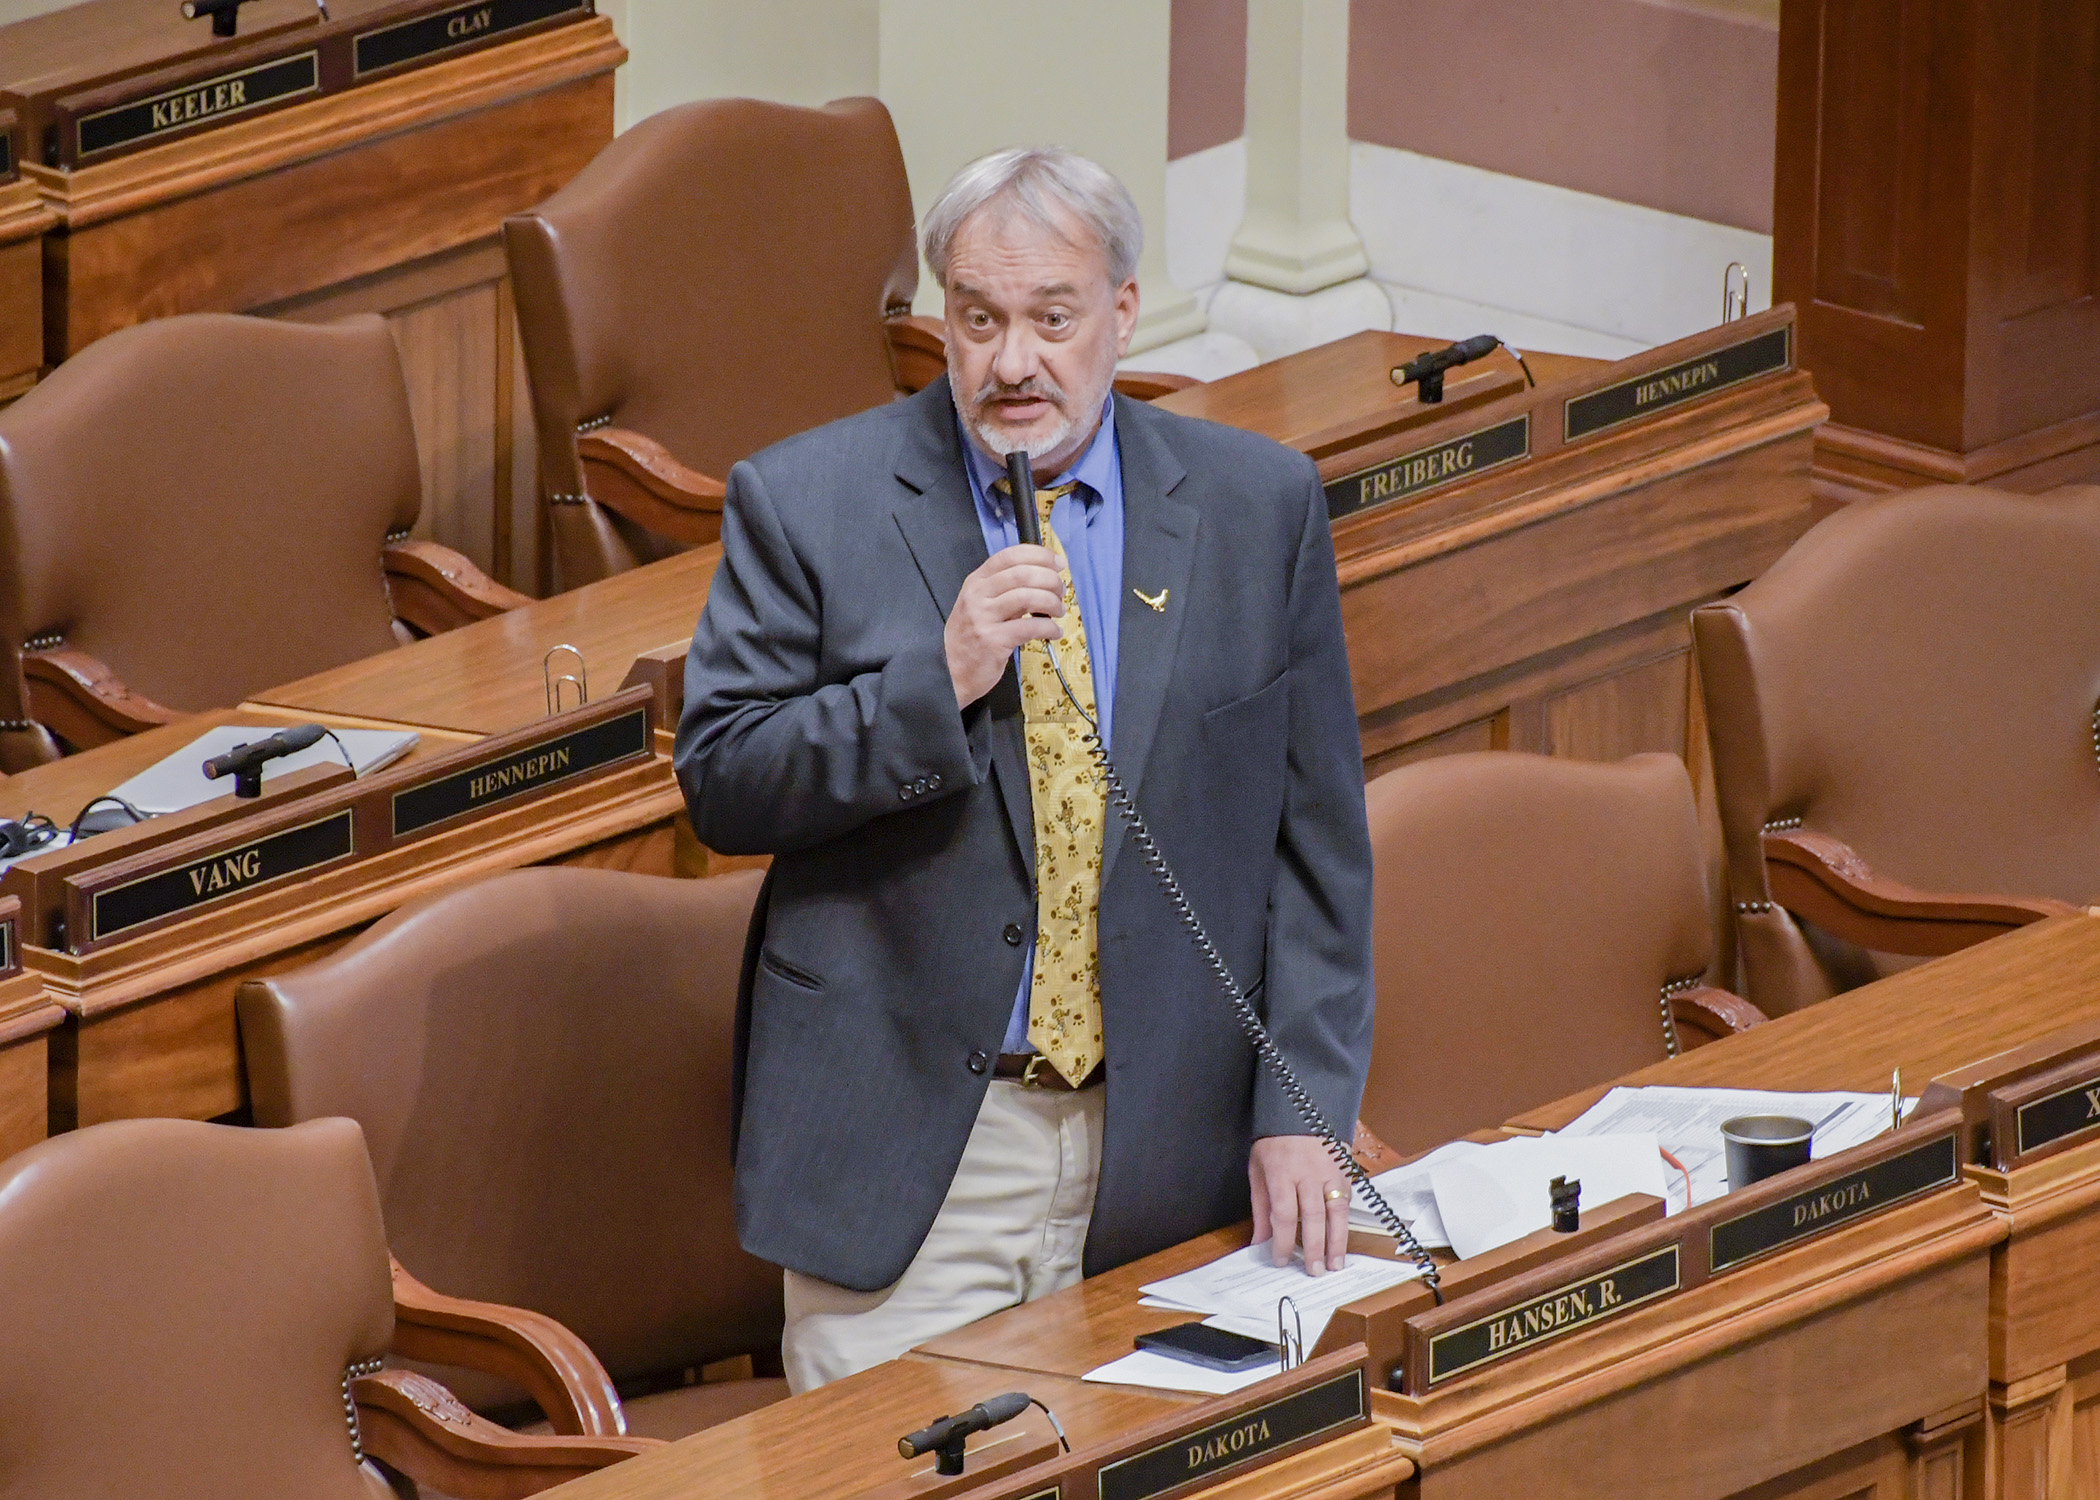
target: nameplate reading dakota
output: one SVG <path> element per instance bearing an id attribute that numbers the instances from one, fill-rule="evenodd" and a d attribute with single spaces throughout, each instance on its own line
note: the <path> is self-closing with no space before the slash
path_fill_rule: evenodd
<path id="1" fill-rule="evenodd" d="M 1784 326 L 1740 342 L 1569 400 L 1564 404 L 1564 440 L 1569 442 L 1714 394 L 1764 374 L 1787 369 L 1790 364 L 1790 326 Z"/>
<path id="2" fill-rule="evenodd" d="M 1352 1371 L 1102 1467 L 1097 1477 L 1098 1500 L 1145 1500 L 1271 1453 L 1291 1444 L 1366 1419 L 1366 1401 L 1362 1370 Z"/>
<path id="3" fill-rule="evenodd" d="M 78 122 L 78 157 L 83 160 L 97 154 L 205 123 L 233 118 L 264 106 L 319 91 L 318 51 L 308 52 L 203 80 L 167 92 L 82 116 Z"/>
<path id="4" fill-rule="evenodd" d="M 641 754 L 648 750 L 648 708 L 644 705 L 605 721 L 493 756 L 466 768 L 393 795 L 392 809 L 393 835 L 397 840 L 459 815 L 492 807 L 510 799 Z"/>
<path id="5" fill-rule="evenodd" d="M 362 33 L 354 40 L 353 65 L 355 78 L 412 61 L 420 60 L 562 14 L 586 12 L 589 0 L 480 0 L 474 3 Z"/>
<path id="6" fill-rule="evenodd" d="M 2016 1113 L 2018 1150 L 2022 1155 L 2084 1131 L 2100 1128 L 2100 1075 L 2078 1082 L 2020 1107 Z"/>
<path id="7" fill-rule="evenodd" d="M 1377 505 L 1428 493 L 1454 482 L 1530 456 L 1530 418 L 1528 413 L 1399 457 L 1335 481 L 1324 487 L 1331 520 Z"/>
<path id="8" fill-rule="evenodd" d="M 1716 1225 L 1710 1232 L 1710 1268 L 1717 1273 L 1866 1216 L 1933 1189 L 1953 1183 L 1958 1177 L 1956 1136 L 1949 1132 L 1910 1150 Z"/>
<path id="9" fill-rule="evenodd" d="M 1679 1246 L 1672 1244 L 1520 1303 L 1499 1309 L 1486 1317 L 1430 1338 L 1428 1382 L 1430 1386 L 1492 1362 L 1537 1348 L 1562 1336 L 1595 1325 L 1679 1289 L 1681 1283 Z"/>
<path id="10" fill-rule="evenodd" d="M 353 814 L 348 810 L 278 833 L 218 850 L 205 857 L 92 894 L 89 937 L 98 943 L 150 922 L 241 896 L 288 876 L 309 872 L 349 857 L 353 851 Z"/>

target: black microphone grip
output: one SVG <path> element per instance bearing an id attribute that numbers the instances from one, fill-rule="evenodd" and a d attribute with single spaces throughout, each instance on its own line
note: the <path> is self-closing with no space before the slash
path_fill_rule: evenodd
<path id="1" fill-rule="evenodd" d="M 925 1428 L 907 1435 L 898 1444 L 900 1454 L 908 1459 L 939 1449 L 1010 1420 L 1024 1412 L 1032 1400 L 1025 1392 L 1010 1392 L 990 1398 L 958 1414 L 941 1418 Z"/>
<path id="2" fill-rule="evenodd" d="M 1005 456 L 1009 486 L 1014 505 L 1017 534 L 1020 544 L 1042 546 L 1041 524 L 1036 508 L 1030 458 L 1024 450 L 1016 450 Z"/>
<path id="3" fill-rule="evenodd" d="M 303 750 L 318 742 L 327 731 L 320 725 L 309 724 L 284 729 L 259 741 L 240 744 L 224 754 L 204 761 L 201 771 L 208 780 L 236 774 L 273 759 Z"/>

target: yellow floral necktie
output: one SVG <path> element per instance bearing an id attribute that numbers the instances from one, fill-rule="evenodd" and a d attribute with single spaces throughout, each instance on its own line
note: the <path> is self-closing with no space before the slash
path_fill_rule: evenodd
<path id="1" fill-rule="evenodd" d="M 1104 1057 L 1099 979 L 1097 923 L 1106 809 L 1104 786 L 1082 740 L 1091 731 L 1060 685 L 1044 642 L 1028 642 L 1022 650 L 1019 670 L 1031 783 L 1038 897 L 1038 925 L 1029 1011 L 1028 1041 L 1070 1084 L 1081 1084 Z M 1058 658 L 1074 695 L 1089 718 L 1096 713 L 1094 682 L 1085 634 L 1065 550 L 1049 523 L 1054 501 L 1077 486 L 1067 484 L 1035 493 L 1044 539 L 1066 576 Z"/>

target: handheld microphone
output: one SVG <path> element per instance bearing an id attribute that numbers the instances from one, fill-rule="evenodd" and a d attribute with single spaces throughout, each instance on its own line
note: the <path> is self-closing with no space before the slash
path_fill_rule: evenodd
<path id="1" fill-rule="evenodd" d="M 963 1473 L 964 1447 L 967 1437 L 1004 1423 L 1020 1415 L 1031 1403 L 1032 1398 L 1026 1393 L 1010 1392 L 989 1398 L 961 1413 L 940 1418 L 925 1428 L 909 1434 L 899 1440 L 898 1447 L 901 1457 L 911 1459 L 932 1451 L 937 1454 L 936 1474 L 955 1475 Z"/>
<path id="2" fill-rule="evenodd" d="M 1025 450 L 1016 450 L 1005 456 L 1009 485 L 1014 507 L 1018 539 L 1023 545 L 1042 546 L 1040 520 L 1036 508 L 1030 459 Z"/>
<path id="3" fill-rule="evenodd" d="M 1424 404 L 1439 404 L 1443 398 L 1444 375 L 1447 370 L 1483 358 L 1503 343 L 1497 336 L 1483 334 L 1423 354 L 1390 372 L 1390 378 L 1397 387 L 1417 382 L 1419 398 Z"/>
<path id="4" fill-rule="evenodd" d="M 285 729 L 258 741 L 239 744 L 225 754 L 206 760 L 201 768 L 208 781 L 231 775 L 236 781 L 236 796 L 255 797 L 260 795 L 262 767 L 270 761 L 308 748 L 319 741 L 327 731 L 321 725 L 309 724 Z"/>

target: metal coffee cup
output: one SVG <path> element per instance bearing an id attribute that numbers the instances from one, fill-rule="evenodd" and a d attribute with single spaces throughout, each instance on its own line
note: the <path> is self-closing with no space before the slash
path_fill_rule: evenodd
<path id="1" fill-rule="evenodd" d="M 1774 1115 L 1754 1115 L 1733 1118 L 1723 1123 L 1721 1129 L 1725 1144 L 1729 1191 L 1740 1189 L 1810 1161 L 1813 1124 L 1800 1118 Z"/>

